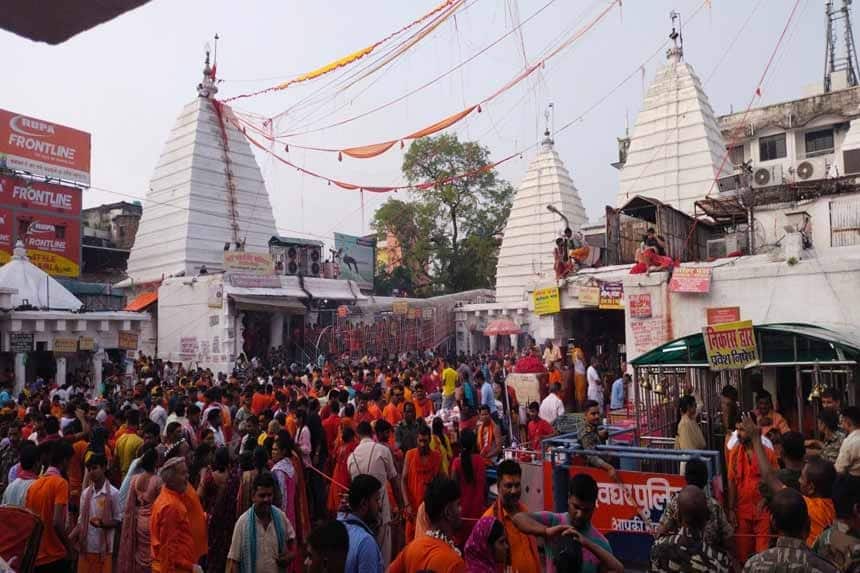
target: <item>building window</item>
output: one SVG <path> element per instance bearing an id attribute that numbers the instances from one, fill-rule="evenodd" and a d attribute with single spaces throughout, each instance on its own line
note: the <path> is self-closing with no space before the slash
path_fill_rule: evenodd
<path id="1" fill-rule="evenodd" d="M 786 157 L 786 137 L 784 133 L 772 136 L 759 138 L 759 160 L 763 162 Z"/>
<path id="2" fill-rule="evenodd" d="M 737 167 L 743 164 L 745 160 L 744 147 L 743 145 L 736 145 L 728 148 L 729 158 L 732 164 Z"/>
<path id="3" fill-rule="evenodd" d="M 834 135 L 832 129 L 816 130 L 805 133 L 805 149 L 807 158 L 825 154 L 833 153 L 834 149 Z"/>
<path id="4" fill-rule="evenodd" d="M 30 221 L 26 220 L 19 220 L 18 233 L 19 237 L 27 235 L 29 229 Z"/>
<path id="5" fill-rule="evenodd" d="M 64 226 L 55 226 L 55 233 L 56 239 L 65 239 L 66 232 L 66 227 Z"/>

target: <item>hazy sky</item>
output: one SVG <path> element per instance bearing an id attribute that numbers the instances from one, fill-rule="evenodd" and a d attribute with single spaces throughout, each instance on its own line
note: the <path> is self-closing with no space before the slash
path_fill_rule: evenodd
<path id="1" fill-rule="evenodd" d="M 85 192 L 84 206 L 145 197 L 149 178 L 180 109 L 196 96 L 195 87 L 201 76 L 204 44 L 219 33 L 218 58 L 221 98 L 259 89 L 330 62 L 383 37 L 435 6 L 441 0 L 288 1 L 156 0 L 57 46 L 42 45 L 0 30 L 0 53 L 6 54 L 0 107 L 89 131 L 93 136 L 93 188 Z M 609 164 L 617 158 L 616 137 L 624 133 L 626 116 L 632 127 L 645 87 L 665 60 L 663 52 L 644 64 L 644 78 L 639 72 L 611 96 L 607 93 L 657 49 L 670 31 L 669 11 L 675 9 L 682 14 L 685 56 L 700 77 L 717 114 L 745 108 L 786 21 L 794 0 L 716 0 L 687 21 L 702 0 L 626 0 L 584 37 L 547 63 L 546 67 L 452 129 L 463 139 L 478 139 L 497 160 L 536 142 L 544 128 L 544 108 L 553 101 L 557 128 L 600 102 L 582 121 L 556 136 L 556 147 L 572 175 L 592 221 L 614 200 L 619 176 Z M 397 105 L 347 125 L 292 140 L 296 144 L 342 147 L 385 141 L 429 125 L 487 96 L 540 56 L 557 38 L 579 28 L 606 6 L 609 0 L 556 0 L 532 21 L 465 67 Z M 280 122 L 280 130 L 324 125 L 364 111 L 409 91 L 467 58 L 543 7 L 550 0 L 468 0 L 467 7 L 387 68 L 344 93 L 331 95 L 319 107 L 296 110 Z M 330 238 L 333 232 L 368 233 L 372 212 L 387 196 L 365 194 L 365 228 L 359 193 L 328 186 L 258 153 L 280 233 Z M 825 44 L 824 3 L 820 0 L 802 0 L 765 84 L 761 104 L 803 96 L 805 86 L 822 80 Z M 336 155 L 291 150 L 288 158 L 300 165 L 338 179 L 369 185 L 399 184 L 402 152 L 396 147 L 378 159 L 337 161 Z M 237 102 L 238 109 L 268 115 L 287 109 L 325 84 L 324 79 L 274 94 Z M 501 175 L 517 185 L 534 151 L 503 165 Z"/>

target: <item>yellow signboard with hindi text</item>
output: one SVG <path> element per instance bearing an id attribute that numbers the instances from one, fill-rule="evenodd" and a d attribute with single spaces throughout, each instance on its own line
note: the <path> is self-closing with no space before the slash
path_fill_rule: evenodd
<path id="1" fill-rule="evenodd" d="M 711 370 L 723 370 L 742 369 L 757 364 L 759 359 L 755 334 L 752 321 L 748 320 L 709 325 L 703 328 L 703 336 L 709 365 Z"/>
<path id="2" fill-rule="evenodd" d="M 560 296 L 558 287 L 548 287 L 534 290 L 533 295 L 534 312 L 538 315 L 545 315 L 559 313 L 561 309 L 560 306 Z"/>

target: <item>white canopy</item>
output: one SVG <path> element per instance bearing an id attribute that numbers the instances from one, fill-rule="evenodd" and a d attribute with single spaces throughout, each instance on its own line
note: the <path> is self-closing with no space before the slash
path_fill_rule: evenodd
<path id="1" fill-rule="evenodd" d="M 18 307 L 26 301 L 33 307 L 41 309 L 66 310 L 78 310 L 82 305 L 81 301 L 51 276 L 30 262 L 22 242 L 18 241 L 13 251 L 13 256 L 8 263 L 0 267 L 0 288 L 15 289 L 16 293 L 12 295 L 12 307 Z"/>

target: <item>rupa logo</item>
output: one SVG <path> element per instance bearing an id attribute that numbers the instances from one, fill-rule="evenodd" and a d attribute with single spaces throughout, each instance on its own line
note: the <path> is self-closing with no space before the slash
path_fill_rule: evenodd
<path id="1" fill-rule="evenodd" d="M 36 221 L 34 221 L 29 224 L 27 231 L 27 234 L 43 234 L 47 233 L 54 234 L 55 232 L 55 227 L 53 224 L 43 223 Z"/>
<path id="2" fill-rule="evenodd" d="M 55 135 L 55 129 L 54 125 L 48 123 L 23 116 L 14 116 L 10 121 L 10 129 L 22 135 L 33 137 L 45 137 L 51 135 Z"/>

